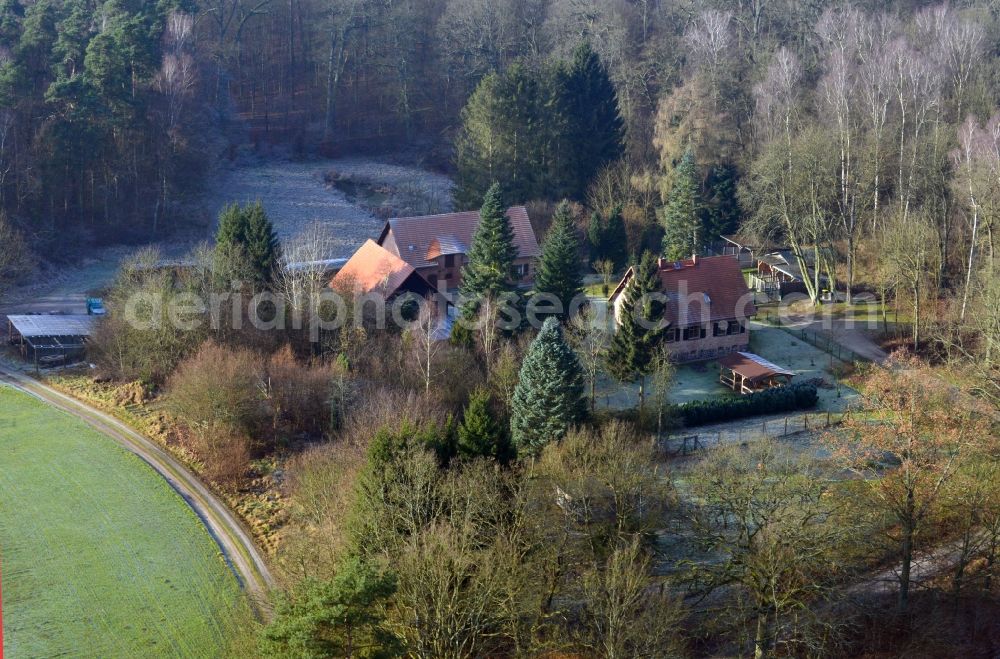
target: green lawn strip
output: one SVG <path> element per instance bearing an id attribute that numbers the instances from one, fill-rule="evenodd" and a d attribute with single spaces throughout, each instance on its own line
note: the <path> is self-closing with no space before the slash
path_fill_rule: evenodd
<path id="1" fill-rule="evenodd" d="M 238 585 L 216 545 L 193 511 L 173 489 L 143 461 L 78 420 L 17 391 L 0 386 L 0 548 L 4 572 L 5 651 L 12 657 L 68 655 L 115 656 L 217 656 L 222 649 L 229 620 L 241 601 Z"/>
<path id="2" fill-rule="evenodd" d="M 110 398 L 107 392 L 95 387 L 90 379 L 86 376 L 62 374 L 45 378 L 44 383 L 61 393 L 75 400 L 77 405 L 93 407 L 112 417 L 135 432 L 148 438 L 167 452 L 194 474 L 198 474 L 201 466 L 191 460 L 191 456 L 177 450 L 158 439 L 150 432 L 149 423 L 156 402 L 150 404 L 122 406 Z M 204 485 L 228 505 L 234 516 L 248 531 L 253 539 L 252 525 L 233 505 L 228 498 L 213 488 L 210 483 L 203 481 Z M 243 557 L 259 579 L 264 580 L 255 562 L 242 542 L 233 542 L 237 552 Z M 187 480 L 167 462 L 162 462 L 161 467 L 169 473 L 176 481 Z M 218 521 L 213 511 L 206 509 L 205 514 L 213 517 L 213 521 Z M 263 541 L 259 538 L 254 538 L 258 543 Z"/>

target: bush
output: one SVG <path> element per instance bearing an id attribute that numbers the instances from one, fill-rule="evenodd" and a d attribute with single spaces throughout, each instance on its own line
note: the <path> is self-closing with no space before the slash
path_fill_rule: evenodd
<path id="1" fill-rule="evenodd" d="M 267 366 L 267 397 L 272 418 L 273 432 L 278 433 L 319 435 L 331 427 L 333 389 L 339 366 L 320 363 L 300 363 L 294 356 L 290 347 L 286 346 L 270 357 Z"/>
<path id="2" fill-rule="evenodd" d="M 251 454 L 250 450 L 251 442 L 247 436 L 223 425 L 205 431 L 187 434 L 186 443 L 202 463 L 201 473 L 211 482 L 227 485 L 238 484 L 250 469 Z"/>
<path id="3" fill-rule="evenodd" d="M 245 349 L 232 349 L 207 341 L 196 353 L 182 362 L 168 380 L 169 408 L 197 434 L 207 434 L 222 426 L 245 435 L 252 435 L 265 419 L 266 410 L 262 400 L 262 386 L 264 374 L 263 360 L 257 354 Z"/>
<path id="4" fill-rule="evenodd" d="M 692 402 L 679 406 L 677 410 L 686 425 L 691 426 L 737 419 L 760 415 L 772 414 L 811 408 L 817 404 L 818 400 L 817 386 L 813 383 L 802 383 L 767 390 L 731 399 Z"/>

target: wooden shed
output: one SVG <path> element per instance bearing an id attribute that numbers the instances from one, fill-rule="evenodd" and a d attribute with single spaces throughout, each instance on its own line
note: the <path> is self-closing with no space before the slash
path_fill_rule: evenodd
<path id="1" fill-rule="evenodd" d="M 720 370 L 720 382 L 740 394 L 748 394 L 775 387 L 784 386 L 790 383 L 795 373 L 774 364 L 756 354 L 745 352 L 735 352 L 718 359 Z"/>

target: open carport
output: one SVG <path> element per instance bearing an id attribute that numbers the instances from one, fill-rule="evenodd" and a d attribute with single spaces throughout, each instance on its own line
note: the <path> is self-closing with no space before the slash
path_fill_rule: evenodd
<path id="1" fill-rule="evenodd" d="M 88 315 L 8 315 L 8 332 L 10 344 L 19 346 L 22 357 L 33 360 L 36 366 L 52 363 L 64 363 L 82 358 L 85 352 L 85 345 L 94 328 L 96 318 Z"/>

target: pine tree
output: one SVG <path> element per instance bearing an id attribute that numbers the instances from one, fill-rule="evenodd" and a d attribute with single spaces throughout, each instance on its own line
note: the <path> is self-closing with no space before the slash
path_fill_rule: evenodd
<path id="1" fill-rule="evenodd" d="M 491 397 L 488 391 L 480 389 L 472 393 L 465 409 L 462 421 L 458 428 L 458 449 L 461 454 L 470 457 L 482 456 L 495 457 L 503 457 L 504 429 L 490 407 Z"/>
<path id="2" fill-rule="evenodd" d="M 229 205 L 220 213 L 216 239 L 216 249 L 221 253 L 232 254 L 237 253 L 244 260 L 256 283 L 266 284 L 272 281 L 278 263 L 280 248 L 276 234 L 259 201 L 243 207 L 236 204 Z"/>
<path id="3" fill-rule="evenodd" d="M 697 169 L 692 152 L 688 150 L 675 170 L 672 186 L 667 203 L 662 212 L 662 221 L 665 234 L 663 238 L 663 253 L 669 260 L 680 260 L 698 252 L 701 242 L 701 220 L 702 204 L 700 196 Z"/>
<path id="4" fill-rule="evenodd" d="M 349 558 L 341 565 L 333 579 L 326 581 L 305 578 L 290 595 L 279 596 L 273 620 L 263 629 L 262 636 L 265 647 L 272 656 L 343 656 L 388 657 L 403 656 L 398 640 L 385 624 L 384 605 L 397 589 L 395 576 L 380 571 L 357 558 Z"/>
<path id="5" fill-rule="evenodd" d="M 562 317 L 569 313 L 571 301 L 583 292 L 583 283 L 580 269 L 579 240 L 568 201 L 563 201 L 557 208 L 553 221 L 543 247 L 537 270 L 535 288 L 536 293 L 544 293 L 552 295 L 559 299 L 562 307 Z"/>
<path id="6" fill-rule="evenodd" d="M 555 97 L 556 115 L 562 120 L 554 126 L 560 134 L 555 140 L 566 140 L 566 146 L 560 150 L 564 156 L 553 158 L 552 163 L 554 179 L 565 178 L 565 194 L 573 199 L 582 200 L 590 183 L 599 171 L 608 164 L 621 158 L 624 152 L 624 122 L 621 116 L 616 90 L 601 59 L 586 41 L 576 48 L 571 63 L 558 71 L 555 77 Z"/>
<path id="7" fill-rule="evenodd" d="M 618 321 L 618 326 L 607 354 L 607 367 L 610 374 L 622 383 L 639 381 L 639 404 L 641 412 L 644 403 L 645 379 L 653 366 L 655 352 L 663 337 L 663 329 L 658 322 L 662 319 L 663 303 L 652 298 L 653 294 L 661 290 L 657 259 L 651 252 L 646 252 L 638 265 L 633 268 L 633 275 L 623 292 L 624 298 Z"/>
<path id="8" fill-rule="evenodd" d="M 510 281 L 514 261 L 517 255 L 517 249 L 514 244 L 514 234 L 509 219 L 506 215 L 499 184 L 495 182 L 486 193 L 480 212 L 480 221 L 474 234 L 468 257 L 468 262 L 463 270 L 461 285 L 462 296 L 468 301 L 466 312 L 473 311 L 478 307 L 478 301 L 486 297 L 497 297 L 506 292 L 513 290 Z"/>
<path id="9" fill-rule="evenodd" d="M 586 410 L 582 369 L 576 355 L 565 341 L 559 324 L 554 318 L 548 318 L 529 348 L 522 365 L 511 403 L 511 438 L 520 456 L 536 456 L 548 442 L 561 439 L 571 425 L 583 417 Z"/>

